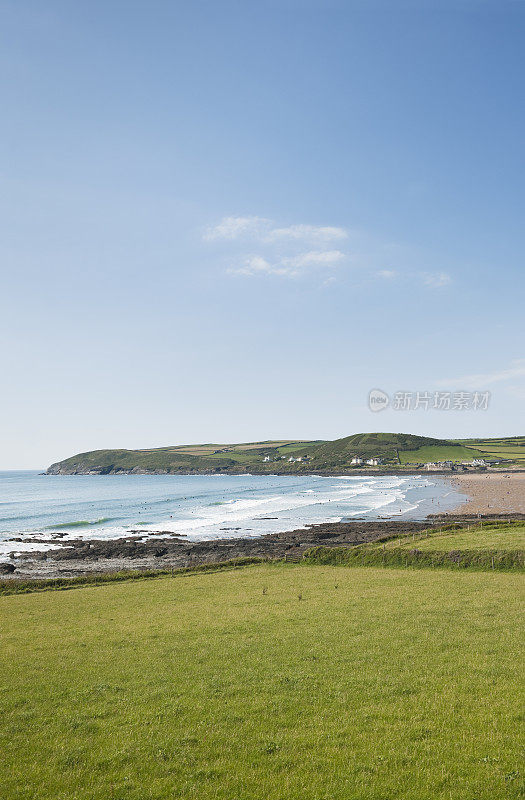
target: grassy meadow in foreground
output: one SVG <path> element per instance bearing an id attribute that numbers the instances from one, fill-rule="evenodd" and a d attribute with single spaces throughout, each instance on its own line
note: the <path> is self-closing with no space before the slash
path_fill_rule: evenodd
<path id="1" fill-rule="evenodd" d="M 407 548 L 416 547 L 421 550 L 436 551 L 451 550 L 474 551 L 478 550 L 525 551 L 525 525 L 518 523 L 503 524 L 499 522 L 495 523 L 476 524 L 468 527 L 451 526 L 442 530 L 435 528 L 421 534 L 414 534 L 392 539 L 385 544 L 385 548 L 400 547 Z"/>
<path id="2" fill-rule="evenodd" d="M 402 567 L 409 568 L 447 568 L 457 570 L 505 570 L 523 573 L 525 565 L 525 526 L 520 522 L 508 522 L 496 521 L 465 526 L 454 523 L 387 539 L 351 547 L 316 546 L 307 551 L 304 556 L 307 563 L 317 565 Z"/>
<path id="3" fill-rule="evenodd" d="M 519 754 L 521 668 L 519 591 L 523 578 L 519 574 L 268 564 L 235 571 L 200 574 L 0 598 L 2 626 L 0 795 L 3 799 L 80 800 L 194 798 L 201 800 L 375 800 L 412 799 L 493 800 L 522 797 Z"/>

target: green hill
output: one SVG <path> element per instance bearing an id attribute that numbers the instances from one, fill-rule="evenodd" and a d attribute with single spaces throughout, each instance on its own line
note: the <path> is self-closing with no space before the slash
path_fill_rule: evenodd
<path id="1" fill-rule="evenodd" d="M 348 463 L 355 456 L 365 459 L 376 457 L 399 464 L 398 453 L 407 450 L 413 451 L 419 448 L 445 445 L 450 446 L 450 441 L 402 433 L 363 433 L 356 434 L 319 445 L 315 450 L 316 462 L 321 462 L 329 466 L 338 466 Z"/>
<path id="2" fill-rule="evenodd" d="M 234 444 L 215 444 L 185 445 L 142 450 L 99 450 L 78 454 L 50 466 L 47 471 L 48 474 L 113 474 L 125 472 L 146 473 L 197 473 L 204 472 L 241 471 L 253 465 L 263 465 L 265 456 L 284 461 L 299 451 L 306 452 L 310 448 L 318 445 L 319 441 L 281 440 Z"/>
<path id="3" fill-rule="evenodd" d="M 232 444 L 211 443 L 138 450 L 113 449 L 90 451 L 73 456 L 50 466 L 47 474 L 94 474 L 143 473 L 178 474 L 234 472 L 280 473 L 284 474 L 318 470 L 351 469 L 353 457 L 364 459 L 379 458 L 383 469 L 416 467 L 428 461 L 470 461 L 483 458 L 495 462 L 525 464 L 525 438 L 485 440 L 447 440 L 402 433 L 359 433 L 332 441 L 312 440 L 274 440 Z"/>

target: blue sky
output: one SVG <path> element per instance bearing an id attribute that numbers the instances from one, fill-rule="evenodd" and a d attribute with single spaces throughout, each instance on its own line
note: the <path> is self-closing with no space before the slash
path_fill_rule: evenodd
<path id="1" fill-rule="evenodd" d="M 2 2 L 0 6 L 2 138 L 0 215 L 2 408 L 0 468 L 39 468 L 76 452 L 105 447 L 146 447 L 198 441 L 240 441 L 271 438 L 333 438 L 361 431 L 388 430 L 457 437 L 523 434 L 525 394 L 523 105 L 525 4 L 517 0 L 366 1 L 122 2 Z M 492 391 L 488 410 L 368 410 L 367 394 L 374 387 L 386 391 Z"/>

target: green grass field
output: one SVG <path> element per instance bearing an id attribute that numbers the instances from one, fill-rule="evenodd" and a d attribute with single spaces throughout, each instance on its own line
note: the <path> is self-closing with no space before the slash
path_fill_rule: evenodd
<path id="1" fill-rule="evenodd" d="M 483 457 L 487 459 L 497 459 L 510 460 L 521 467 L 525 461 L 525 437 L 518 436 L 500 439 L 490 439 L 458 440 L 459 443 L 465 446 L 475 448 L 481 452 Z"/>
<path id="2" fill-rule="evenodd" d="M 386 549 L 396 547 L 411 548 L 416 547 L 421 550 L 435 551 L 452 550 L 472 551 L 481 550 L 525 551 L 525 526 L 521 524 L 498 525 L 485 523 L 484 525 L 473 525 L 467 529 L 439 531 L 435 529 L 427 533 L 413 535 L 392 539 L 385 543 Z"/>
<path id="3" fill-rule="evenodd" d="M 336 547 L 318 546 L 311 549 L 304 555 L 308 563 L 322 565 L 400 567 L 417 568 L 448 568 L 458 570 L 502 570 L 523 572 L 525 559 L 525 527 L 519 522 L 492 522 L 464 527 L 455 523 L 442 527 L 435 527 L 416 533 L 407 534 L 383 541 L 378 541 L 353 547 Z"/>
<path id="4" fill-rule="evenodd" d="M 2 597 L 0 797 L 4 800 L 78 800 L 196 798 L 203 800 L 497 800 L 523 796 L 519 747 L 522 677 L 521 575 L 501 572 L 464 572 L 267 564 L 243 569 Z"/>
<path id="5" fill-rule="evenodd" d="M 486 457 L 486 454 L 474 449 L 457 445 L 441 446 L 426 446 L 413 450 L 399 451 L 399 457 L 402 464 L 413 464 L 451 460 L 452 461 L 472 461 L 473 459 Z"/>

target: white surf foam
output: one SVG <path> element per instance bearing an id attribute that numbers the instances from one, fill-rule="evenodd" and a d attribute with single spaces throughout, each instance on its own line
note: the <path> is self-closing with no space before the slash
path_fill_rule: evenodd
<path id="1" fill-rule="evenodd" d="M 147 512 L 148 522 L 137 521 L 129 525 L 117 524 L 95 527 L 62 528 L 60 542 L 50 534 L 34 531 L 22 535 L 23 539 L 38 537 L 46 542 L 16 542 L 0 541 L 0 559 L 6 557 L 10 552 L 55 549 L 74 539 L 97 539 L 108 540 L 129 536 L 135 530 L 142 539 L 172 533 L 182 536 L 189 541 L 239 537 L 255 537 L 274 532 L 298 529 L 309 525 L 355 517 L 382 518 L 404 515 L 417 509 L 421 500 L 408 502 L 407 491 L 415 487 L 423 488 L 434 484 L 424 477 L 412 478 L 401 476 L 351 476 L 345 475 L 296 478 L 280 477 L 270 485 L 256 478 L 248 485 L 229 480 L 216 492 L 189 490 L 197 492 L 181 498 L 184 504 L 178 504 L 176 491 L 173 499 L 150 503 Z M 172 503 L 173 515 L 169 516 L 168 503 Z M 152 522 L 158 513 L 161 521 Z M 187 500 L 195 504 L 189 509 Z"/>

